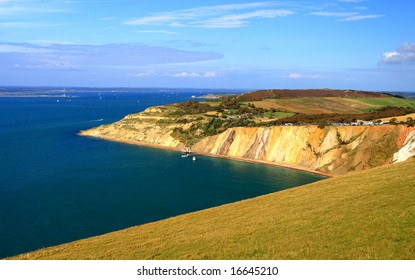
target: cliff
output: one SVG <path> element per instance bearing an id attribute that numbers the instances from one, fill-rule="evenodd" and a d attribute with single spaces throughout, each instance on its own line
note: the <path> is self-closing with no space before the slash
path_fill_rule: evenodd
<path id="1" fill-rule="evenodd" d="M 221 134 L 203 139 L 193 147 L 194 151 L 220 156 L 263 161 L 277 164 L 299 166 L 326 173 L 337 175 L 344 174 L 350 171 L 363 170 L 390 163 L 395 153 L 402 148 L 406 152 L 401 152 L 400 162 L 415 154 L 415 129 L 402 126 L 329 126 L 321 129 L 313 125 L 308 126 L 284 126 L 253 128 L 232 128 Z"/>
<path id="2" fill-rule="evenodd" d="M 163 107 L 151 107 L 140 113 L 127 115 L 124 119 L 114 123 L 106 125 L 102 125 L 98 127 L 87 130 L 80 131 L 78 135 L 95 137 L 109 140 L 123 142 L 140 145 L 157 146 L 155 147 L 180 149 L 185 146 L 179 140 L 171 136 L 171 134 L 174 128 L 184 126 L 171 121 L 170 118 L 163 115 L 165 108 Z"/>
<path id="3" fill-rule="evenodd" d="M 415 156 L 415 130 L 414 130 L 406 137 L 405 141 L 399 150 L 399 151 L 394 154 L 393 159 L 393 163 L 396 163 L 405 161 L 409 158 Z"/>
<path id="4" fill-rule="evenodd" d="M 345 174 L 351 171 L 363 170 L 393 162 L 404 161 L 408 158 L 415 155 L 415 128 L 391 125 L 375 126 L 328 126 L 321 128 L 314 125 L 302 126 L 246 127 L 230 128 L 218 135 L 203 137 L 192 146 L 194 152 L 217 156 L 262 162 L 293 167 L 335 175 Z M 189 129 L 196 121 L 188 118 L 186 123 L 180 123 L 170 116 L 172 111 L 164 106 L 150 108 L 141 113 L 128 115 L 122 121 L 79 132 L 84 136 L 90 136 L 141 145 L 148 145 L 163 148 L 180 150 L 187 145 L 173 136 L 175 129 Z"/>

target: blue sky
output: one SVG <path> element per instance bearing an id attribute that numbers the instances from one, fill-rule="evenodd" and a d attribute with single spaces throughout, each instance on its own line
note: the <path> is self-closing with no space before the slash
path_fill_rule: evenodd
<path id="1" fill-rule="evenodd" d="M 106 1 L 46 0 L 0 0 L 0 85 L 35 86 L 167 87 L 228 88 L 258 89 L 263 88 L 329 88 L 375 90 L 415 91 L 415 1 L 401 0 L 258 1 L 230 0 L 135 1 L 129 0 Z"/>

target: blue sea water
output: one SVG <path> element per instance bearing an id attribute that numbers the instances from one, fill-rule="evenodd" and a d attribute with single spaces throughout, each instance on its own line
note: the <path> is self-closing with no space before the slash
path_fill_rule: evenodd
<path id="1" fill-rule="evenodd" d="M 319 180 L 321 176 L 277 167 L 199 156 L 197 161 L 182 158 L 178 152 L 131 145 L 78 136 L 77 131 L 121 119 L 127 114 L 141 111 L 150 106 L 190 100 L 192 95 L 199 94 L 191 91 L 123 91 L 101 93 L 90 91 L 77 93 L 75 98 L 52 97 L 48 98 L 0 98 L 0 258 L 101 234 L 190 212 L 261 195 Z"/>

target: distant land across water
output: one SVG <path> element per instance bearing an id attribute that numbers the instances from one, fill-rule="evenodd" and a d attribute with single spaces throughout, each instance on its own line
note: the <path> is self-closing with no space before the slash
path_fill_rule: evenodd
<path id="1" fill-rule="evenodd" d="M 184 88 L 142 88 L 106 87 L 102 88 L 80 87 L 36 87 L 0 86 L 0 97 L 16 97 L 20 96 L 35 97 L 57 97 L 61 96 L 66 97 L 77 97 L 77 93 L 81 93 L 83 97 L 90 95 L 114 93 L 120 93 L 123 95 L 143 93 L 153 92 L 164 93 L 174 92 L 198 94 L 202 94 L 206 95 L 211 94 L 239 94 L 250 91 L 256 90 L 258 89 L 210 89 L 202 88 L 204 89 Z M 384 92 L 390 94 L 399 95 L 411 98 L 415 98 L 415 91 L 377 91 L 380 92 Z M 199 97 L 201 95 L 194 95 Z"/>
<path id="2" fill-rule="evenodd" d="M 147 107 L 191 100 L 192 96 L 213 93 L 242 93 L 244 90 L 180 89 L 148 89 L 38 88 L 0 87 L 0 95 L 9 97 L 0 99 L 0 258 L 79 239 L 97 235 L 186 213 L 237 201 L 301 185 L 324 178 L 318 175 L 271 166 L 201 156 L 195 161 L 181 157 L 179 152 L 130 145 L 78 136 L 78 131 L 118 120 L 128 114 L 144 111 Z"/>

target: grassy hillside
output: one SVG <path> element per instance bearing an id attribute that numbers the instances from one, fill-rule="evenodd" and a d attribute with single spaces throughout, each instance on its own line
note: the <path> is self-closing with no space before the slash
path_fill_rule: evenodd
<path id="1" fill-rule="evenodd" d="M 244 201 L 189 214 L 55 247 L 17 256 L 16 259 L 415 259 L 415 171 L 415 160 L 408 162 L 379 168 L 330 179 L 304 186 Z"/>

